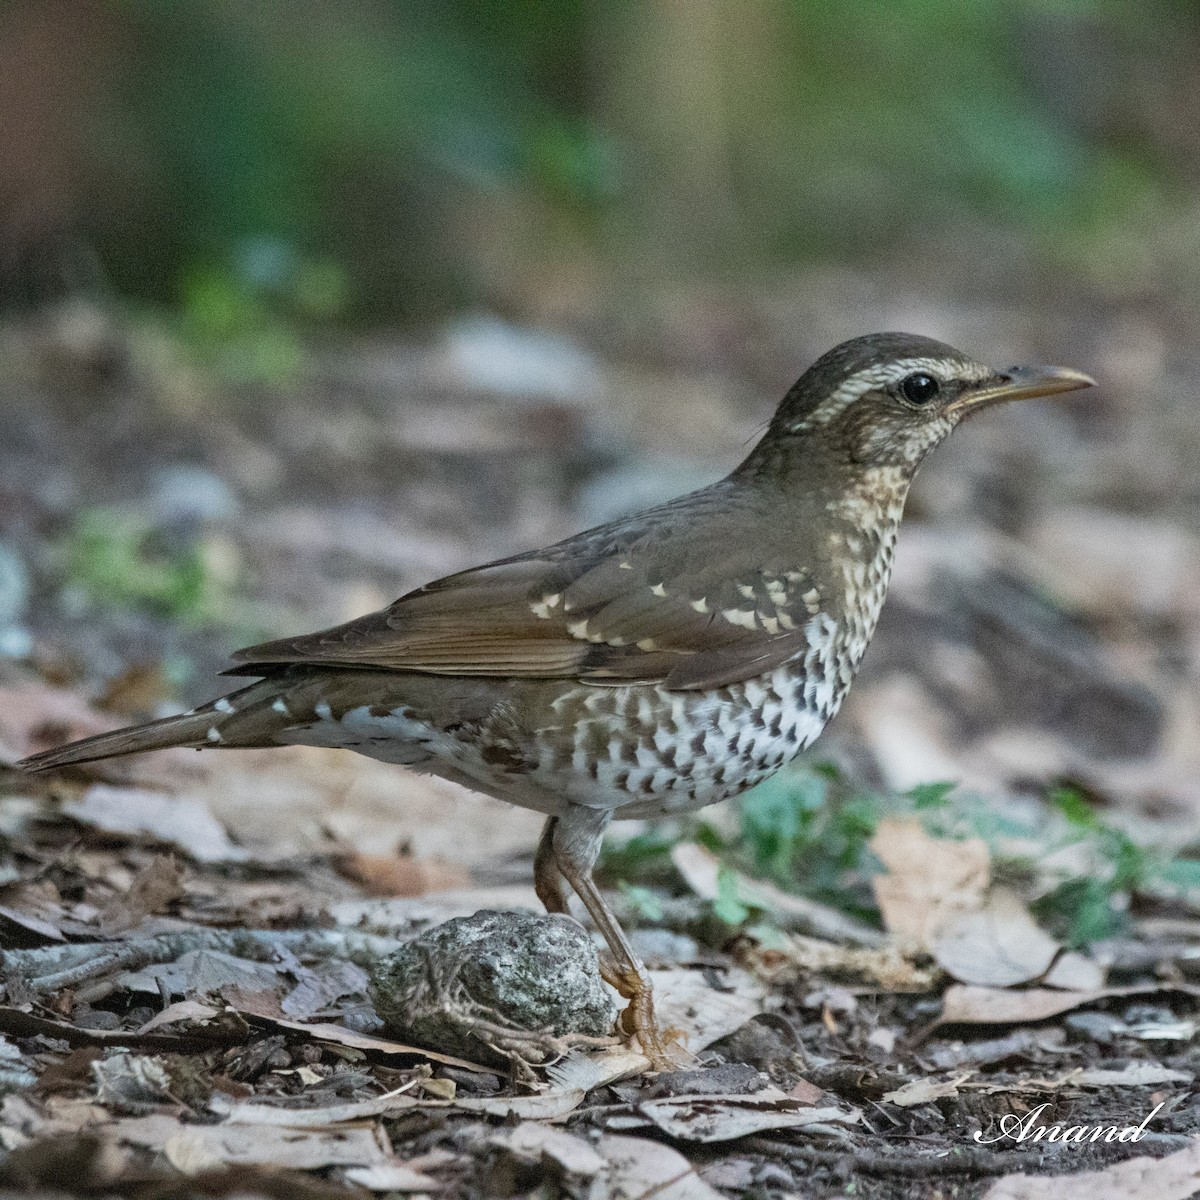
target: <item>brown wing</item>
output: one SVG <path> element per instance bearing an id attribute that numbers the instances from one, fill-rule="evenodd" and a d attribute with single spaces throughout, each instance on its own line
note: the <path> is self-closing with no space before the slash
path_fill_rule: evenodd
<path id="1" fill-rule="evenodd" d="M 692 496 L 685 522 L 677 504 L 588 532 L 540 552 L 490 564 L 442 579 L 401 598 L 387 609 L 317 634 L 250 647 L 233 656 L 244 665 L 229 673 L 248 674 L 286 663 L 366 667 L 453 675 L 572 678 L 599 683 L 660 682 L 676 690 L 717 686 L 758 675 L 802 652 L 815 594 L 806 573 L 775 562 L 764 565 L 761 545 L 754 554 L 738 540 L 737 530 L 746 528 L 720 505 L 704 504 L 712 490 Z"/>

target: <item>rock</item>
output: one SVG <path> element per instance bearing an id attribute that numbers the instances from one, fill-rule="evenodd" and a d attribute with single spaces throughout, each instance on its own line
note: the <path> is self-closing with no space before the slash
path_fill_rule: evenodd
<path id="1" fill-rule="evenodd" d="M 612 1032 L 618 1006 L 600 978 L 597 950 L 586 931 L 570 917 L 484 910 L 431 928 L 404 946 L 373 971 L 371 992 L 376 1008 L 394 1035 L 482 1063 L 538 1063 L 562 1053 L 571 1036 L 604 1037 Z"/>
<path id="2" fill-rule="evenodd" d="M 185 463 L 177 463 L 162 468 L 153 475 L 147 501 L 150 511 L 156 524 L 169 525 L 221 521 L 236 516 L 240 506 L 236 493 L 225 480 L 205 468 Z"/>

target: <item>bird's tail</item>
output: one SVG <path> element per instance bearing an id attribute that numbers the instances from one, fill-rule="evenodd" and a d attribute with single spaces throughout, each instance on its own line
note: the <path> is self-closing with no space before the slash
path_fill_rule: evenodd
<path id="1" fill-rule="evenodd" d="M 188 712 L 90 737 L 30 756 L 16 765 L 29 772 L 41 772 L 118 756 L 173 747 L 213 748 L 218 747 L 248 747 L 272 743 L 261 740 L 281 721 L 272 713 L 271 705 L 279 695 L 279 686 L 263 680 Z"/>

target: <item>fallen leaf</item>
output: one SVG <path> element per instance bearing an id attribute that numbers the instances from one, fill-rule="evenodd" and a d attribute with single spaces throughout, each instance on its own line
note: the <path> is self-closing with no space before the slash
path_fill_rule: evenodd
<path id="1" fill-rule="evenodd" d="M 909 1107 L 968 1091 L 982 1092 L 988 1094 L 1023 1094 L 1055 1092 L 1085 1087 L 1132 1087 L 1153 1086 L 1170 1083 L 1192 1083 L 1193 1073 L 1167 1068 L 1155 1063 L 1130 1063 L 1122 1070 L 1078 1068 L 1053 1078 L 1031 1078 L 996 1083 L 985 1078 L 972 1079 L 972 1072 L 967 1072 L 946 1080 L 921 1078 L 885 1094 L 882 1098 L 903 1107 Z"/>
<path id="2" fill-rule="evenodd" d="M 549 1091 L 532 1095 L 503 1097 L 460 1097 L 453 1102 L 455 1108 L 505 1119 L 537 1120 L 552 1121 L 561 1119 L 576 1109 L 582 1102 L 586 1094 L 582 1088 L 555 1087 Z"/>
<path id="3" fill-rule="evenodd" d="M 34 935 L 32 939 L 25 937 L 15 937 L 8 933 L 3 936 L 3 944 L 8 947 L 33 944 L 41 944 L 46 941 L 61 942 L 67 940 L 57 923 L 31 911 L 25 911 L 11 905 L 0 905 L 0 921 L 10 922 L 18 930 Z"/>
<path id="4" fill-rule="evenodd" d="M 353 963 L 343 960 L 331 960 L 308 967 L 294 967 L 290 969 L 298 980 L 296 987 L 281 999 L 281 1012 L 291 1018 L 303 1019 L 325 1008 L 330 1004 L 344 996 L 364 993 L 368 985 L 368 977 L 365 971 Z"/>
<path id="5" fill-rule="evenodd" d="M 950 918 L 962 912 L 979 909 L 990 880 L 990 857 L 986 843 L 980 837 L 956 841 L 932 838 L 915 818 L 887 817 L 880 821 L 869 846 L 887 868 L 887 873 L 873 878 L 872 884 L 887 930 L 926 950 L 930 948 Z"/>
<path id="6" fill-rule="evenodd" d="M 97 1096 L 100 1102 L 124 1108 L 150 1104 L 178 1104 L 177 1098 L 172 1095 L 171 1078 L 163 1062 L 155 1057 L 122 1052 L 92 1062 L 91 1068 L 97 1087 Z"/>
<path id="7" fill-rule="evenodd" d="M 462 866 L 439 857 L 421 858 L 406 854 L 381 855 L 355 851 L 335 858 L 335 865 L 341 873 L 360 884 L 368 895 L 376 897 L 415 897 L 434 891 L 465 887 L 470 883 L 469 872 Z"/>
<path id="8" fill-rule="evenodd" d="M 184 894 L 182 866 L 172 857 L 165 855 L 156 857 L 135 875 L 129 887 L 123 894 L 115 896 L 101 908 L 95 920 L 103 936 L 110 937 L 136 927 L 148 916 L 162 913 L 167 906 Z"/>
<path id="9" fill-rule="evenodd" d="M 1037 979 L 1049 969 L 1060 947 L 1058 942 L 1038 927 L 1021 899 L 1008 888 L 995 888 L 977 911 L 960 911 L 949 916 L 939 929 L 931 949 L 936 962 L 949 974 L 962 983 L 999 987 L 1007 987 Z"/>
<path id="10" fill-rule="evenodd" d="M 901 1107 L 911 1107 L 931 1102 L 941 1098 L 957 1096 L 960 1088 L 970 1077 L 969 1073 L 947 1080 L 937 1080 L 926 1078 L 916 1080 L 884 1094 L 881 1099 L 895 1104 Z"/>
<path id="11" fill-rule="evenodd" d="M 120 1139 L 162 1152 L 167 1160 L 183 1174 L 192 1175 L 217 1168 L 234 1165 L 287 1167 L 296 1170 L 311 1170 L 334 1166 L 361 1166 L 386 1165 L 392 1158 L 376 1128 L 360 1127 L 318 1131 L 310 1130 L 249 1128 L 234 1126 L 180 1126 L 165 1138 L 131 1129 L 134 1120 L 117 1122 L 115 1133 Z M 147 1122 L 153 1118 L 133 1119 Z"/>
<path id="12" fill-rule="evenodd" d="M 733 1140 L 756 1133 L 815 1125 L 854 1124 L 861 1118 L 857 1111 L 831 1107 L 816 1108 L 797 1101 L 774 1089 L 745 1096 L 697 1095 L 640 1101 L 629 1113 L 617 1113 L 602 1119 L 606 1128 L 622 1131 L 653 1126 L 674 1139 L 706 1143 Z"/>
<path id="13" fill-rule="evenodd" d="M 1134 1062 L 1127 1064 L 1122 1070 L 1115 1070 L 1095 1068 L 1082 1070 L 1064 1077 L 1063 1083 L 1091 1087 L 1136 1086 L 1151 1086 L 1168 1083 L 1191 1083 L 1195 1078 L 1193 1073 L 1169 1068 L 1155 1063 Z"/>
<path id="14" fill-rule="evenodd" d="M 280 992 L 286 983 L 278 966 L 207 949 L 199 949 L 186 952 L 173 962 L 152 964 L 137 971 L 125 972 L 118 976 L 120 986 L 149 993 L 200 997 L 230 993 Z"/>
<path id="15" fill-rule="evenodd" d="M 310 1023 L 275 1017 L 263 1017 L 256 1014 L 248 1014 L 261 1024 L 304 1033 L 315 1040 L 328 1042 L 375 1054 L 414 1056 L 447 1065 L 478 1072 L 489 1073 L 489 1068 L 452 1056 L 363 1033 L 330 1023 Z"/>
<path id="16" fill-rule="evenodd" d="M 823 1089 L 804 1079 L 800 1079 L 788 1090 L 787 1095 L 801 1104 L 815 1106 L 826 1094 Z"/>
<path id="17" fill-rule="evenodd" d="M 898 1036 L 898 1031 L 889 1027 L 878 1027 L 869 1034 L 867 1040 L 868 1044 L 880 1049 L 884 1054 L 890 1054 L 894 1051 Z"/>
<path id="18" fill-rule="evenodd" d="M 915 965 L 898 944 L 892 941 L 877 947 L 850 946 L 797 934 L 788 934 L 768 945 L 761 945 L 749 939 L 740 956 L 758 976 L 774 986 L 787 986 L 813 975 L 844 980 L 849 983 L 876 986 L 889 993 L 931 991 L 940 977 L 936 971 Z"/>
<path id="19" fill-rule="evenodd" d="M 1139 1157 L 1123 1161 L 1101 1170 L 1071 1174 L 1037 1175 L 1015 1174 L 996 1181 L 984 1195 L 984 1200 L 1190 1200 L 1200 1189 L 1200 1141 L 1196 1141 L 1184 1149 L 1161 1158 Z"/>
<path id="20" fill-rule="evenodd" d="M 195 1001 L 186 1000 L 172 1003 L 139 1028 L 138 1033 L 143 1034 L 164 1026 L 180 1023 L 194 1024 L 207 1022 L 222 1015 L 221 1011 L 213 1007 Z"/>
<path id="21" fill-rule="evenodd" d="M 713 987 L 707 974 L 700 970 L 675 969 L 650 972 L 655 991 L 655 1005 L 661 1027 L 680 1031 L 682 1047 L 693 1054 L 735 1031 L 763 1010 L 764 988 L 745 971 L 734 969 L 724 973 L 724 988 Z M 648 1071 L 651 1065 L 647 1057 L 629 1046 L 616 1046 L 593 1052 L 574 1051 L 561 1061 L 547 1067 L 547 1076 L 562 1087 L 579 1088 L 583 1091 Z"/>
<path id="22" fill-rule="evenodd" d="M 782 1096 L 764 1099 L 760 1092 L 753 1096 L 680 1096 L 659 1100 L 643 1100 L 632 1114 L 611 1116 L 605 1123 L 607 1128 L 620 1130 L 653 1127 L 680 1141 L 732 1141 L 755 1133 L 766 1133 L 771 1129 L 797 1129 L 816 1124 L 852 1124 L 859 1119 L 858 1111 L 830 1108 L 815 1109 Z"/>
<path id="23" fill-rule="evenodd" d="M 1079 991 L 1103 988 L 1105 981 L 1105 972 L 1103 967 L 1096 961 L 1077 951 L 1069 951 L 1060 955 L 1041 981 L 1044 986 Z"/>
<path id="24" fill-rule="evenodd" d="M 523 1096 L 493 1097 L 458 1097 L 453 1100 L 421 1099 L 397 1092 L 367 1100 L 323 1107 L 298 1109 L 257 1101 L 234 1101 L 218 1092 L 209 1099 L 209 1109 L 232 1124 L 296 1128 L 319 1128 L 362 1121 L 414 1109 L 456 1109 L 494 1117 L 552 1121 L 566 1116 L 581 1105 L 585 1094 L 582 1090 L 557 1088 L 541 1093 Z"/>
<path id="25" fill-rule="evenodd" d="M 488 1138 L 488 1144 L 505 1150 L 521 1163 L 529 1165 L 552 1163 L 559 1173 L 580 1180 L 592 1179 L 608 1169 L 605 1159 L 583 1138 L 551 1126 L 524 1121 L 513 1128 L 497 1133 Z"/>
<path id="26" fill-rule="evenodd" d="M 1191 995 L 1200 995 L 1200 987 L 1184 983 L 1172 983 L 1160 985 L 1136 985 L 1076 991 L 1041 988 L 1012 990 L 964 985 L 952 985 L 943 995 L 943 1010 L 934 1025 L 959 1024 L 1016 1024 L 1043 1020 L 1105 998 L 1149 994 L 1164 991 L 1175 991 Z"/>
<path id="27" fill-rule="evenodd" d="M 719 895 L 718 879 L 722 866 L 736 878 L 739 896 L 748 903 L 772 913 L 786 926 L 799 928 L 812 935 L 858 946 L 879 946 L 884 940 L 879 932 L 848 917 L 833 907 L 786 892 L 765 881 L 751 878 L 724 865 L 712 852 L 696 843 L 682 842 L 671 848 L 671 861 L 693 893 L 705 900 L 716 901 Z"/>
<path id="28" fill-rule="evenodd" d="M 62 806 L 63 813 L 79 822 L 107 833 L 148 838 L 173 845 L 199 863 L 242 862 L 249 860 L 248 852 L 234 844 L 203 801 L 187 796 L 176 796 L 135 788 L 122 788 L 96 783 L 79 800 L 67 801 Z"/>
<path id="29" fill-rule="evenodd" d="M 412 1095 L 393 1093 L 367 1100 L 327 1106 L 296 1108 L 259 1101 L 236 1101 L 221 1092 L 214 1092 L 208 1102 L 209 1109 L 229 1124 L 280 1127 L 296 1129 L 318 1129 L 364 1121 L 422 1107 L 422 1102 Z M 447 1107 L 447 1102 L 424 1103 L 424 1107 Z"/>
<path id="30" fill-rule="evenodd" d="M 377 1165 L 349 1168 L 344 1173 L 347 1180 L 370 1191 L 381 1192 L 432 1192 L 439 1188 L 438 1182 L 433 1178 L 402 1163 L 382 1163 Z"/>
<path id="31" fill-rule="evenodd" d="M 699 1178 L 690 1163 L 677 1151 L 660 1143 L 643 1138 L 607 1134 L 598 1140 L 595 1147 L 610 1165 L 608 1184 L 611 1200 L 694 1200 L 723 1200 L 723 1194 Z"/>

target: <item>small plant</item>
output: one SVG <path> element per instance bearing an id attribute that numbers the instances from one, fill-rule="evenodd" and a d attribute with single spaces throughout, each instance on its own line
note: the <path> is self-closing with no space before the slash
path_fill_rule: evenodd
<path id="1" fill-rule="evenodd" d="M 1095 870 L 1065 879 L 1035 902 L 1033 911 L 1070 946 L 1081 946 L 1119 933 L 1127 926 L 1130 897 L 1150 885 L 1155 875 L 1168 867 L 1171 860 L 1135 842 L 1126 832 L 1102 820 L 1098 812 L 1076 788 L 1060 787 L 1053 789 L 1047 799 L 1067 826 L 1059 841 L 1060 845 L 1082 845 L 1095 865 Z"/>
<path id="2" fill-rule="evenodd" d="M 178 547 L 170 546 L 134 516 L 99 507 L 81 512 L 67 538 L 65 554 L 68 585 L 83 591 L 91 602 L 108 608 L 143 607 L 188 624 L 199 625 L 229 619 L 232 606 L 232 582 L 207 553 L 203 543 L 194 541 Z"/>

